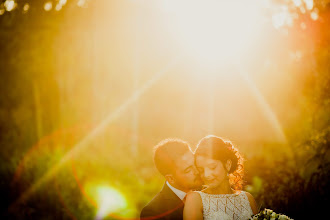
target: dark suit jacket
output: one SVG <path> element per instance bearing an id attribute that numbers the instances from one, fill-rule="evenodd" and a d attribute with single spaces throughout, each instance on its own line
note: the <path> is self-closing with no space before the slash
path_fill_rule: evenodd
<path id="1" fill-rule="evenodd" d="M 182 220 L 183 218 L 183 210 L 184 204 L 180 198 L 168 187 L 166 183 L 165 183 L 161 191 L 143 208 L 140 215 L 140 219 L 143 220 L 150 220 L 154 219 L 161 220 Z"/>

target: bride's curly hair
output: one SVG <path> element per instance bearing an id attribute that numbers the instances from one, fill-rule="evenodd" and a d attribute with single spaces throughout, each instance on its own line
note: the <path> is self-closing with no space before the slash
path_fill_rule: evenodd
<path id="1" fill-rule="evenodd" d="M 195 151 L 195 157 L 199 155 L 209 157 L 216 160 L 220 160 L 224 166 L 226 164 L 227 160 L 231 160 L 232 163 L 229 172 L 228 170 L 229 178 L 229 182 L 231 186 L 234 190 L 242 190 L 243 184 L 243 175 L 244 173 L 243 158 L 240 154 L 237 148 L 233 145 L 231 141 L 222 139 L 222 138 L 212 135 L 208 135 L 200 140 Z"/>

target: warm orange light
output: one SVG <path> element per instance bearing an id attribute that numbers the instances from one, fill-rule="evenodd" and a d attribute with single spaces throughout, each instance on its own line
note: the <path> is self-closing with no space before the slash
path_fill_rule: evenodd
<path id="1" fill-rule="evenodd" d="M 315 11 L 313 11 L 310 16 L 312 16 L 310 17 L 314 20 L 317 20 L 318 18 L 318 13 Z"/>
<path id="2" fill-rule="evenodd" d="M 312 10 L 314 6 L 314 4 L 313 0 L 304 0 L 306 7 L 308 10 Z"/>
<path id="3" fill-rule="evenodd" d="M 95 201 L 98 209 L 96 215 L 95 219 L 97 220 L 102 219 L 109 214 L 116 212 L 123 209 L 127 207 L 127 203 L 123 195 L 118 191 L 114 188 L 111 187 L 107 185 L 102 185 L 90 183 L 85 186 L 85 190 L 90 197 L 91 198 Z"/>
<path id="4" fill-rule="evenodd" d="M 300 0 L 293 0 L 294 5 L 297 7 L 301 6 L 302 5 L 302 1 Z"/>
<path id="5" fill-rule="evenodd" d="M 52 8 L 53 7 L 52 2 L 46 2 L 44 5 L 44 10 L 46 11 L 50 11 Z"/>
<path id="6" fill-rule="evenodd" d="M 7 11 L 12 11 L 17 5 L 14 0 L 6 0 L 4 4 L 5 7 Z"/>
<path id="7" fill-rule="evenodd" d="M 254 41 L 256 36 L 260 32 L 261 16 L 260 5 L 245 1 L 172 1 L 160 1 L 159 3 L 164 12 L 164 20 L 173 30 L 174 37 L 184 48 L 190 54 L 196 56 L 199 62 L 204 62 L 209 64 L 226 62 L 231 61 L 244 53 L 244 50 Z"/>
<path id="8" fill-rule="evenodd" d="M 28 3 L 26 3 L 23 8 L 23 11 L 26 12 L 28 11 L 30 7 Z"/>
<path id="9" fill-rule="evenodd" d="M 86 3 L 85 0 L 78 0 L 77 5 L 80 7 L 84 7 Z"/>

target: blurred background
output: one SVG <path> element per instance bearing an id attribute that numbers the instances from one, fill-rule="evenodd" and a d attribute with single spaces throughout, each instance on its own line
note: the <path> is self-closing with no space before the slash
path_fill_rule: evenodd
<path id="1" fill-rule="evenodd" d="M 152 159 L 152 149 L 161 140 L 171 137 L 180 138 L 189 142 L 193 149 L 203 136 L 213 134 L 231 140 L 245 157 L 245 189 L 253 195 L 260 208 L 268 208 L 296 219 L 313 219 L 324 215 L 330 199 L 330 156 L 329 152 L 330 72 L 330 0 L 253 0 L 249 1 L 119 0 L 0 0 L 0 6 L 0 147 L 0 182 L 2 219 L 137 219 L 142 208 L 162 187 L 164 180 L 154 167 Z"/>

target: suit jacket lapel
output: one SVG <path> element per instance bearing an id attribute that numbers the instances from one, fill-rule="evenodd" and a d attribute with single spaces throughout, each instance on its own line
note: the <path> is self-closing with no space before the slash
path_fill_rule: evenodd
<path id="1" fill-rule="evenodd" d="M 184 203 L 183 202 L 168 186 L 166 183 L 165 183 L 161 191 L 161 193 L 164 199 L 164 203 L 163 205 L 167 207 L 171 217 L 170 219 L 182 219 Z"/>
<path id="2" fill-rule="evenodd" d="M 161 191 L 162 194 L 166 200 L 170 200 L 176 203 L 182 203 L 182 200 L 170 189 L 166 183 L 165 183 Z"/>

